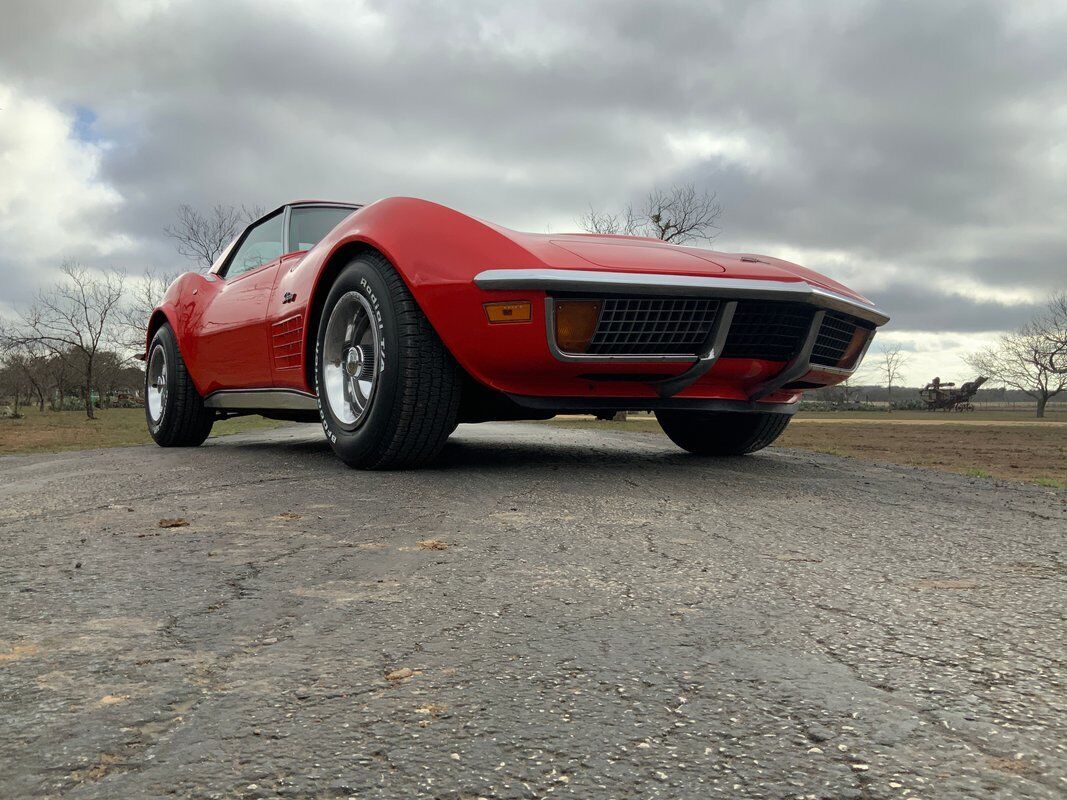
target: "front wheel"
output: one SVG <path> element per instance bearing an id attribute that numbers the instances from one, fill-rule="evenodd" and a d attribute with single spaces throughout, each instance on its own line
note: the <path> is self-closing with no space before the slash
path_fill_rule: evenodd
<path id="1" fill-rule="evenodd" d="M 377 254 L 364 254 L 354 259 L 340 273 L 327 296 L 317 334 L 315 376 L 320 414 L 324 430 L 336 454 L 349 466 L 366 469 L 407 469 L 424 465 L 439 454 L 458 419 L 461 384 L 458 367 L 415 302 L 402 279 L 385 258 Z"/>
<path id="2" fill-rule="evenodd" d="M 742 455 L 760 450 L 771 444 L 785 429 L 790 419 L 788 414 L 760 412 L 720 412 L 677 410 L 662 410 L 656 412 L 657 419 L 667 436 L 680 447 L 694 454 L 710 456 Z"/>
<path id="3" fill-rule="evenodd" d="M 158 445 L 165 447 L 187 447 L 200 445 L 208 436 L 214 423 L 214 412 L 206 408 L 188 373 L 173 332 L 168 324 L 164 324 L 155 332 L 146 361 L 145 408 L 149 432 Z"/>

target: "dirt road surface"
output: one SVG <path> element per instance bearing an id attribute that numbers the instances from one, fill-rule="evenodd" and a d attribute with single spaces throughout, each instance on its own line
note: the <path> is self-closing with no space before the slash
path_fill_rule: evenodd
<path id="1" fill-rule="evenodd" d="M 711 463 L 688 457 L 662 437 L 495 424 L 459 428 L 440 468 L 416 473 L 358 473 L 343 468 L 311 426 L 226 437 L 191 452 L 140 447 L 0 458 L 0 797 L 600 798 L 1062 798 L 1067 792 L 1065 492 L 785 450 Z"/>

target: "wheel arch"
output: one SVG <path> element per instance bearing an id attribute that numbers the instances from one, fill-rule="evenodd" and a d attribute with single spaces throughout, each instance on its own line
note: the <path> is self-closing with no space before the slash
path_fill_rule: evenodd
<path id="1" fill-rule="evenodd" d="M 365 240 L 353 239 L 342 244 L 332 252 L 320 270 L 309 301 L 306 317 L 304 343 L 304 368 L 307 385 L 313 389 L 315 385 L 315 350 L 319 326 L 326 299 L 335 281 L 345 266 L 358 256 L 366 254 L 375 254 L 387 259 L 410 290 L 410 283 L 396 263 L 380 248 Z"/>
<path id="2" fill-rule="evenodd" d="M 147 364 L 147 358 L 152 340 L 158 330 L 165 324 L 169 324 L 173 330 L 175 327 L 174 322 L 163 308 L 156 308 L 151 314 L 146 332 L 145 353 Z"/>
<path id="3" fill-rule="evenodd" d="M 450 208 L 424 200 L 398 197 L 378 201 L 356 211 L 322 243 L 326 250 L 319 263 L 313 250 L 308 262 L 315 265 L 304 278 L 299 267 L 286 288 L 298 295 L 306 292 L 309 299 L 304 316 L 304 379 L 308 388 L 314 387 L 314 350 L 324 302 L 338 274 L 351 259 L 363 253 L 376 253 L 385 259 L 399 276 L 446 349 L 469 376 L 490 387 L 492 379 L 479 366 L 477 352 L 484 343 L 476 327 L 484 313 L 480 307 L 485 294 L 473 284 L 474 275 L 488 266 L 537 267 L 543 263 L 500 229 Z"/>

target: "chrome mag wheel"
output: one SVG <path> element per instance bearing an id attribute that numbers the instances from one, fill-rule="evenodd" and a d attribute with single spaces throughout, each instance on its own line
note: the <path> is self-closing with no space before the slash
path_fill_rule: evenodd
<path id="1" fill-rule="evenodd" d="M 322 360 L 325 395 L 331 412 L 338 422 L 347 427 L 355 427 L 362 422 L 370 408 L 381 369 L 381 351 L 379 330 L 369 301 L 360 293 L 351 290 L 339 298 L 330 315 L 323 342 Z"/>
<path id="2" fill-rule="evenodd" d="M 147 373 L 146 401 L 150 418 L 153 424 L 159 424 L 162 419 L 166 405 L 167 397 L 167 371 L 166 354 L 163 346 L 156 346 L 152 352 L 149 362 Z"/>

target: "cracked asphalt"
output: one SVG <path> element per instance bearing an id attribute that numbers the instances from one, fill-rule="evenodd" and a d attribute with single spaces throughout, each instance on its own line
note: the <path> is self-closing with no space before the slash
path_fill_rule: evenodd
<path id="1" fill-rule="evenodd" d="M 313 425 L 221 438 L 191 452 L 140 447 L 0 459 L 0 796 L 94 798 L 188 797 L 435 798 L 1061 798 L 1067 795 L 1066 492 L 784 450 L 714 462 L 687 456 L 661 437 L 513 424 L 461 426 L 437 469 L 413 473 L 359 473 L 342 467 Z M 182 527 L 160 528 L 162 518 L 186 520 Z"/>

